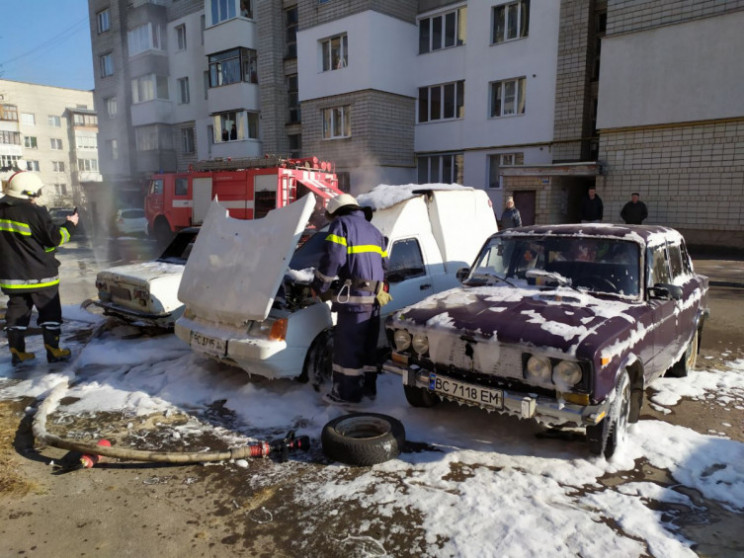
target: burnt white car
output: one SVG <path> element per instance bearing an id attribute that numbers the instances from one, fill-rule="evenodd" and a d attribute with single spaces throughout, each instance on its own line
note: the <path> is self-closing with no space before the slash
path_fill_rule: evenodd
<path id="1" fill-rule="evenodd" d="M 385 323 L 393 351 L 384 369 L 401 375 L 407 402 L 416 407 L 430 407 L 443 398 L 494 412 L 535 420 L 553 428 L 574 427 L 585 428 L 590 452 L 611 457 L 623 435 L 626 425 L 639 419 L 645 386 L 660 375 L 684 376 L 694 367 L 704 321 L 707 316 L 708 278 L 695 273 L 681 234 L 667 227 L 588 224 L 521 227 L 495 234 L 487 240 L 471 267 L 462 271 L 463 286 L 427 298 L 394 314 Z"/>
<path id="2" fill-rule="evenodd" d="M 125 321 L 168 328 L 173 327 L 175 320 L 182 315 L 184 308 L 177 295 L 184 269 L 200 228 L 193 227 L 180 230 L 157 260 L 114 267 L 100 271 L 96 279 L 98 300 L 88 299 L 82 303 L 82 307 L 90 311 L 96 308 L 101 309 L 104 315 L 114 316 Z"/>

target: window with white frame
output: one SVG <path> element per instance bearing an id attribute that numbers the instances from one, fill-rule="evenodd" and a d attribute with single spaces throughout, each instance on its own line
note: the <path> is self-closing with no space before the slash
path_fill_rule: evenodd
<path id="1" fill-rule="evenodd" d="M 95 150 L 98 148 L 97 139 L 97 135 L 93 134 L 75 134 L 76 146 L 77 149 L 84 149 Z"/>
<path id="2" fill-rule="evenodd" d="M 97 119 L 97 115 L 93 114 L 89 114 L 75 113 L 73 116 L 73 124 L 76 126 L 97 126 L 98 122 Z"/>
<path id="3" fill-rule="evenodd" d="M 488 188 L 501 188 L 501 168 L 506 167 L 520 165 L 524 165 L 524 154 L 520 152 L 514 153 L 505 153 L 489 155 L 489 177 Z"/>
<path id="4" fill-rule="evenodd" d="M 464 117 L 464 80 L 460 81 L 419 88 L 418 109 L 418 119 L 419 123 L 434 121 L 454 119 L 460 119 Z"/>
<path id="5" fill-rule="evenodd" d="M 187 154 L 191 154 L 195 152 L 195 136 L 193 127 L 181 128 L 182 153 Z"/>
<path id="6" fill-rule="evenodd" d="M 419 54 L 421 54 L 446 48 L 465 44 L 466 39 L 467 15 L 467 8 L 463 7 L 458 9 L 429 17 L 420 19 L 418 23 L 419 29 Z"/>
<path id="7" fill-rule="evenodd" d="M 61 127 L 61 119 L 59 116 L 55 115 L 49 115 L 48 118 L 48 125 L 52 127 Z"/>
<path id="8" fill-rule="evenodd" d="M 329 71 L 343 68 L 348 65 L 348 37 L 345 33 L 321 41 L 322 63 L 322 71 Z"/>
<path id="9" fill-rule="evenodd" d="M 185 77 L 177 80 L 178 96 L 178 104 L 187 104 L 190 102 L 189 83 L 189 77 Z"/>
<path id="10" fill-rule="evenodd" d="M 132 80 L 132 101 L 134 104 L 151 101 L 157 99 L 167 100 L 169 98 L 168 93 L 168 80 L 166 76 L 161 76 L 153 74 L 137 77 Z"/>
<path id="11" fill-rule="evenodd" d="M 52 161 L 52 165 L 53 169 L 51 169 L 55 172 L 64 172 L 65 170 L 65 163 L 62 161 Z"/>
<path id="12" fill-rule="evenodd" d="M 165 39 L 166 35 L 165 31 L 165 27 L 161 24 L 152 23 L 148 22 L 129 31 L 127 35 L 128 41 L 128 52 L 130 57 L 149 50 L 166 50 Z"/>
<path id="13" fill-rule="evenodd" d="M 217 87 L 240 82 L 258 83 L 257 74 L 257 54 L 255 50 L 244 48 L 238 48 L 232 50 L 214 54 L 209 56 L 210 87 Z"/>
<path id="14" fill-rule="evenodd" d="M 98 34 L 100 34 L 110 30 L 110 13 L 108 8 L 101 11 L 96 14 L 97 20 L 97 28 Z"/>
<path id="15" fill-rule="evenodd" d="M 453 154 L 431 155 L 420 155 L 417 157 L 418 165 L 418 183 L 423 184 L 430 183 L 463 184 L 464 176 L 464 157 L 462 153 L 451 153 Z"/>
<path id="16" fill-rule="evenodd" d="M 107 114 L 110 119 L 114 118 L 118 112 L 118 103 L 116 97 L 111 97 L 104 99 L 104 102 L 106 109 Z"/>
<path id="17" fill-rule="evenodd" d="M 31 171 L 35 171 L 37 172 L 40 170 L 39 161 L 35 160 L 26 160 L 26 162 L 27 170 Z"/>
<path id="18" fill-rule="evenodd" d="M 5 167 L 18 168 L 16 163 L 20 160 L 20 156 L 16 155 L 0 155 L 0 166 Z"/>
<path id="19" fill-rule="evenodd" d="M 113 75 L 114 71 L 112 53 L 107 53 L 99 56 L 99 67 L 100 77 L 107 77 Z"/>
<path id="20" fill-rule="evenodd" d="M 62 139 L 56 138 L 51 138 L 50 141 L 50 145 L 51 149 L 56 150 L 62 150 L 63 148 L 63 144 Z"/>
<path id="21" fill-rule="evenodd" d="M 241 111 L 228 111 L 219 113 L 213 115 L 213 129 L 215 132 L 215 142 L 218 143 L 229 141 L 251 139 L 259 139 L 259 133 L 258 125 L 259 119 L 259 114 L 255 112 Z"/>
<path id="22" fill-rule="evenodd" d="M 54 185 L 55 193 L 59 196 L 63 196 L 67 195 L 67 185 L 64 183 L 55 183 Z"/>
<path id="23" fill-rule="evenodd" d="M 78 159 L 78 170 L 85 172 L 98 172 L 98 163 L 97 159 Z"/>
<path id="24" fill-rule="evenodd" d="M 35 126 L 36 124 L 35 118 L 35 114 L 31 113 L 22 113 L 21 112 L 20 117 L 21 124 L 22 124 L 26 126 Z"/>
<path id="25" fill-rule="evenodd" d="M 492 7 L 492 32 L 491 43 L 499 43 L 528 36 L 529 16 L 530 0 L 520 0 L 518 1 Z"/>
<path id="26" fill-rule="evenodd" d="M 186 27 L 184 23 L 175 27 L 177 42 L 177 47 L 179 51 L 186 50 L 187 46 L 186 37 Z"/>
<path id="27" fill-rule="evenodd" d="M 36 137 L 30 136 L 25 136 L 24 139 L 24 146 L 27 148 L 38 148 L 37 139 Z"/>
<path id="28" fill-rule="evenodd" d="M 322 139 L 329 139 L 346 138 L 351 137 L 351 121 L 350 117 L 351 107 L 347 106 L 328 108 L 322 110 L 323 127 L 322 134 Z"/>
<path id="29" fill-rule="evenodd" d="M 159 124 L 152 124 L 135 128 L 135 144 L 137 152 L 151 151 L 155 151 L 163 149 L 173 149 L 173 135 L 170 126 Z"/>
<path id="30" fill-rule="evenodd" d="M 525 114 L 526 78 L 523 77 L 514 79 L 494 82 L 490 82 L 490 117 L 497 117 L 521 114 Z"/>
<path id="31" fill-rule="evenodd" d="M 236 18 L 236 4 L 237 0 L 211 0 L 211 24 L 215 25 L 221 22 Z"/>
<path id="32" fill-rule="evenodd" d="M 0 144 L 13 145 L 21 145 L 20 132 L 4 130 L 0 130 Z M 8 166 L 3 164 L 2 166 Z"/>
<path id="33" fill-rule="evenodd" d="M 107 150 L 111 160 L 118 160 L 119 156 L 118 143 L 118 139 L 107 140 Z"/>

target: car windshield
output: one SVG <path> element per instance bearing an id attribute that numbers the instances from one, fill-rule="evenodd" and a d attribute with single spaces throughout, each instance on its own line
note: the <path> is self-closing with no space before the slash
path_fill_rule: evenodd
<path id="1" fill-rule="evenodd" d="M 197 235 L 197 231 L 180 231 L 166 248 L 158 259 L 158 261 L 169 263 L 181 264 L 185 264 L 190 254 Z"/>
<path id="2" fill-rule="evenodd" d="M 289 264 L 289 268 L 300 271 L 309 268 L 317 268 L 321 258 L 324 252 L 325 246 L 324 242 L 327 235 L 327 229 L 314 233 L 297 248 L 292 257 Z"/>
<path id="3" fill-rule="evenodd" d="M 497 236 L 489 240 L 478 256 L 465 283 L 471 285 L 494 284 L 501 281 L 510 282 L 522 280 L 529 285 L 566 285 L 586 291 L 638 297 L 640 285 L 639 247 L 635 242 L 603 238 L 548 236 Z"/>

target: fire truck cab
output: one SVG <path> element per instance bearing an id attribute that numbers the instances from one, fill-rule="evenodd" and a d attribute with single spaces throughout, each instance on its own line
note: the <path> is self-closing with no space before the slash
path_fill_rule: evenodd
<path id="1" fill-rule="evenodd" d="M 286 159 L 274 157 L 201 162 L 190 166 L 188 172 L 162 173 L 152 175 L 145 200 L 145 209 L 148 225 L 148 233 L 161 242 L 167 242 L 175 232 L 183 228 L 201 224 L 213 199 L 217 197 L 221 205 L 227 207 L 231 217 L 242 219 L 261 218 L 274 208 L 283 207 L 311 191 L 316 197 L 316 212 L 322 213 L 328 199 L 341 193 L 333 164 L 314 157 L 298 159 Z"/>

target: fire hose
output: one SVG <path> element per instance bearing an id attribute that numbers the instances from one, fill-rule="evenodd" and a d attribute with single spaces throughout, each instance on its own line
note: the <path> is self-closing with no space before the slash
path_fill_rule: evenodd
<path id="1" fill-rule="evenodd" d="M 271 441 L 251 442 L 243 446 L 235 447 L 222 451 L 192 452 L 164 451 L 153 451 L 119 447 L 103 444 L 104 440 L 96 444 L 75 441 L 49 433 L 46 429 L 47 416 L 55 410 L 63 395 L 68 389 L 68 381 L 62 381 L 54 387 L 38 408 L 33 422 L 32 429 L 35 438 L 51 446 L 80 453 L 83 465 L 87 467 L 94 465 L 99 456 L 115 458 L 126 460 L 178 464 L 210 462 L 243 459 L 253 457 L 265 457 L 275 453 L 280 461 L 286 460 L 290 451 L 309 449 L 309 436 L 295 437 L 294 431 L 290 431 L 285 438 Z"/>

